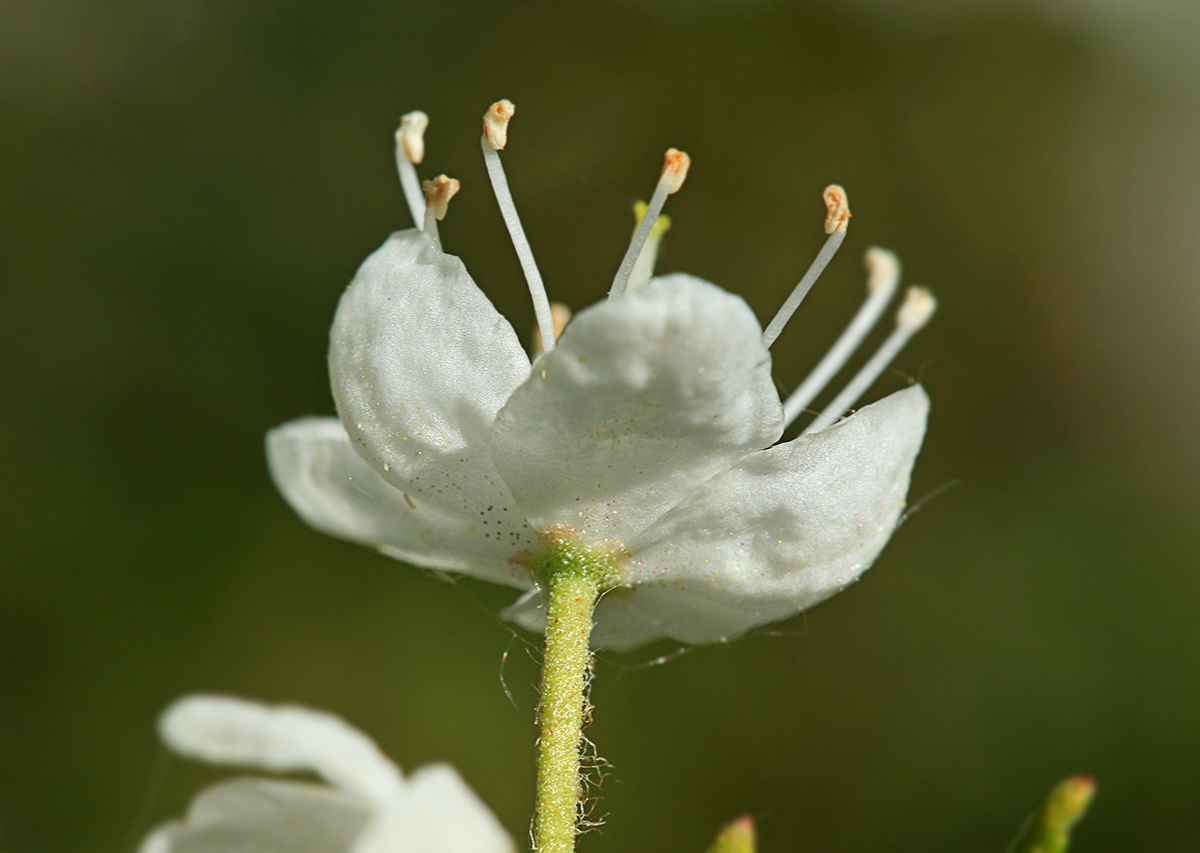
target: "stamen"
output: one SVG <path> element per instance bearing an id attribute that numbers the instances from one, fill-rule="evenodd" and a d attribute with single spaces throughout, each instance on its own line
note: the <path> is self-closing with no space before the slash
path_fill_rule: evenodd
<path id="1" fill-rule="evenodd" d="M 515 112 L 515 106 L 506 99 L 502 99 L 491 106 L 484 115 L 484 137 L 492 148 L 497 151 L 503 150 L 506 146 L 508 125 Z"/>
<path id="2" fill-rule="evenodd" d="M 671 218 L 665 215 L 659 215 L 652 227 L 647 241 L 634 266 L 626 286 L 626 293 L 631 293 L 646 285 L 653 276 L 660 244 L 663 236 L 671 227 Z M 639 224 L 644 218 L 648 209 L 647 203 L 639 201 L 634 204 L 634 215 Z"/>
<path id="3" fill-rule="evenodd" d="M 836 342 L 809 375 L 787 400 L 784 405 L 785 426 L 793 422 L 824 389 L 845 364 L 877 322 L 894 294 L 900 280 L 900 268 L 898 260 L 892 252 L 873 246 L 866 252 L 865 261 L 868 272 L 868 296 L 853 319 Z"/>
<path id="4" fill-rule="evenodd" d="M 396 149 L 395 156 L 400 179 L 408 207 L 417 228 L 424 229 L 425 205 L 417 172 L 414 165 L 423 162 L 424 147 L 423 134 L 428 125 L 428 116 L 420 111 L 413 111 L 402 116 L 400 125 L 395 134 Z"/>
<path id="5" fill-rule="evenodd" d="M 488 173 L 498 204 L 528 284 L 541 337 L 547 351 L 552 350 L 556 339 L 552 314 L 545 287 L 515 207 L 498 152 L 506 146 L 508 124 L 515 112 L 515 107 L 510 101 L 502 100 L 490 106 L 483 119 L 484 128 L 481 144 Z"/>
<path id="6" fill-rule="evenodd" d="M 936 310 L 936 301 L 930 291 L 921 287 L 910 287 L 905 300 L 897 315 L 897 327 L 874 355 L 845 388 L 805 430 L 803 434 L 816 432 L 829 426 L 854 404 L 898 354 L 916 332 L 928 322 Z"/>
<path id="7" fill-rule="evenodd" d="M 564 304 L 555 302 L 550 305 L 556 339 L 560 336 L 573 315 L 569 307 Z M 536 325 L 533 332 L 533 345 L 535 356 L 544 352 L 540 330 Z"/>
<path id="8" fill-rule="evenodd" d="M 459 191 L 461 185 L 458 180 L 450 178 L 443 174 L 432 180 L 423 182 L 425 212 L 424 229 L 432 238 L 439 248 L 441 247 L 437 223 L 445 217 L 450 199 Z"/>
<path id="9" fill-rule="evenodd" d="M 827 209 L 825 228 L 828 238 L 809 268 L 765 330 L 762 339 L 764 345 L 770 347 L 779 336 L 783 329 L 844 241 L 850 216 L 847 197 L 843 188 L 837 185 L 830 185 L 824 192 L 823 196 Z"/>
<path id="10" fill-rule="evenodd" d="M 666 152 L 664 165 L 659 181 L 638 227 L 616 274 L 608 298 L 612 299 L 620 297 L 625 292 L 635 265 L 648 239 L 668 196 L 678 191 L 685 181 L 690 165 L 690 157 L 685 153 L 673 148 Z"/>

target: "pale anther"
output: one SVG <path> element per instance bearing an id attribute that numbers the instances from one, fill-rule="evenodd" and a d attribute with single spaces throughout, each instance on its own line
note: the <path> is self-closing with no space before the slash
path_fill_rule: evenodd
<path id="1" fill-rule="evenodd" d="M 894 359 L 915 333 L 929 321 L 936 309 L 936 300 L 928 289 L 921 287 L 910 287 L 897 316 L 897 327 L 845 388 L 804 431 L 804 435 L 815 432 L 831 425 L 850 409 Z"/>
<path id="2" fill-rule="evenodd" d="M 428 115 L 420 111 L 413 111 L 402 116 L 399 128 L 395 134 L 395 158 L 398 172 L 407 205 L 417 228 L 423 230 L 425 217 L 425 204 L 421 190 L 420 181 L 414 164 L 422 163 L 424 152 L 423 134 L 429 123 Z"/>
<path id="3" fill-rule="evenodd" d="M 613 299 L 622 296 L 625 292 L 635 265 L 650 236 L 668 196 L 677 192 L 686 178 L 690 165 L 690 157 L 684 152 L 671 148 L 666 153 L 663 167 L 658 183 L 645 212 L 614 278 L 608 298 Z"/>
<path id="4" fill-rule="evenodd" d="M 769 348 L 777 339 L 792 316 L 844 241 L 850 216 L 847 196 L 843 188 L 837 185 L 829 185 L 823 195 L 827 210 L 825 229 L 829 236 L 807 271 L 763 332 L 763 344 Z"/>
<path id="5" fill-rule="evenodd" d="M 503 150 L 507 143 L 507 133 L 508 125 L 515 112 L 515 106 L 506 99 L 502 99 L 491 106 L 484 115 L 484 138 L 493 149 L 497 151 Z"/>
<path id="6" fill-rule="evenodd" d="M 506 146 L 508 125 L 516 109 L 509 100 L 500 100 L 492 105 L 484 115 L 481 144 L 486 166 L 496 199 L 527 281 L 540 334 L 546 351 L 552 350 L 556 339 L 552 314 L 545 287 L 512 199 L 499 153 Z"/>
<path id="7" fill-rule="evenodd" d="M 928 289 L 923 287 L 910 287 L 905 300 L 898 313 L 897 320 L 898 326 L 914 332 L 926 325 L 936 310 L 936 299 Z"/>
<path id="8" fill-rule="evenodd" d="M 785 427 L 794 421 L 825 388 L 858 348 L 882 315 L 899 285 L 900 266 L 897 258 L 892 252 L 873 246 L 865 253 L 865 262 L 868 272 L 867 290 L 868 296 L 850 323 L 835 343 L 809 375 L 784 403 Z"/>
<path id="9" fill-rule="evenodd" d="M 449 201 L 457 194 L 461 187 L 460 182 L 443 174 L 431 180 L 423 182 L 422 186 L 427 207 L 432 209 L 434 215 L 438 221 L 443 220 L 447 212 Z"/>
<path id="10" fill-rule="evenodd" d="M 396 133 L 396 143 L 402 147 L 408 160 L 414 164 L 421 164 L 423 160 L 424 150 L 423 134 L 428 126 L 429 120 L 427 114 L 419 110 L 410 112 L 402 116 L 400 126 Z"/>

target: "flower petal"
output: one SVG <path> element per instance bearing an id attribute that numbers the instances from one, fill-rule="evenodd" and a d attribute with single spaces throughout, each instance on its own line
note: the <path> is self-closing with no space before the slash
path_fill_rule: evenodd
<path id="1" fill-rule="evenodd" d="M 370 738 L 333 714 L 297 706 L 271 706 L 234 697 L 213 695 L 190 695 L 174 702 L 160 716 L 159 729 L 164 743 L 178 754 L 216 764 L 238 764 L 277 772 L 306 771 L 317 773 L 337 788 L 369 801 L 380 802 L 391 800 L 405 788 L 400 771 Z"/>
<path id="2" fill-rule="evenodd" d="M 354 839 L 367 823 L 369 812 L 365 805 L 342 793 L 317 785 L 250 779 L 238 779 L 213 786 L 200 793 L 192 802 L 186 820 L 165 825 L 148 836 L 141 844 L 138 853 L 348 853 Z"/>
<path id="3" fill-rule="evenodd" d="M 421 768 L 412 775 L 404 796 L 378 811 L 353 847 L 353 853 L 513 853 L 515 848 L 511 839 L 494 816 L 449 764 L 437 764 Z"/>
<path id="4" fill-rule="evenodd" d="M 633 588 L 610 591 L 596 607 L 593 645 L 622 650 L 665 636 L 694 644 L 732 639 L 754 627 L 792 615 L 842 590 L 871 564 L 891 536 L 904 504 L 911 470 L 923 439 L 928 409 L 928 397 L 919 386 L 893 394 L 822 431 L 748 456 L 667 514 L 631 544 Z M 536 596 L 527 596 L 505 615 L 537 631 L 545 619 Z"/>
<path id="5" fill-rule="evenodd" d="M 341 418 L 358 453 L 390 484 L 447 512 L 470 516 L 485 506 L 512 501 L 490 460 L 489 432 L 496 413 L 517 386 L 529 376 L 529 362 L 513 330 L 474 283 L 459 258 L 440 252 L 425 232 L 410 230 L 395 233 L 364 262 L 340 302 L 332 329 L 329 358 L 333 392 Z"/>
<path id="6" fill-rule="evenodd" d="M 522 588 L 532 585 L 526 571 L 508 562 L 513 553 L 533 547 L 535 541 L 526 527 L 523 514 L 514 506 L 498 502 L 481 507 L 471 516 L 450 514 L 386 482 L 353 449 L 340 422 L 334 418 L 302 418 L 271 430 L 267 436 L 267 453 L 270 470 L 278 488 L 295 511 L 312 527 L 335 536 L 379 548 L 392 556 L 428 568 L 446 569 Z"/>
<path id="7" fill-rule="evenodd" d="M 749 452 L 771 445 L 781 433 L 781 405 L 770 375 L 770 361 L 757 320 L 744 301 L 704 281 L 681 274 L 656 279 L 636 293 L 588 308 L 575 317 L 554 349 L 538 360 L 528 381 L 520 386 L 497 416 L 493 437 L 494 458 L 503 478 L 538 529 L 557 523 L 574 526 L 589 540 L 627 542 L 702 483 Z"/>

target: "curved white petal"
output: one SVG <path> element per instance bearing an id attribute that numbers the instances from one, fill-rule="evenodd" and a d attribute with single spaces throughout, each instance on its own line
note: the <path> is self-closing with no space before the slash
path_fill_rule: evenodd
<path id="1" fill-rule="evenodd" d="M 536 540 L 531 536 L 521 509 L 498 500 L 467 514 L 451 515 L 385 481 L 352 448 L 341 424 L 336 418 L 303 418 L 272 429 L 266 437 L 267 455 L 273 479 L 286 500 L 311 527 L 336 536 L 380 548 L 390 555 L 424 567 L 451 570 L 527 589 L 532 583 L 526 571 L 508 562 L 513 553 L 533 547 Z"/>
<path id="2" fill-rule="evenodd" d="M 531 377 L 515 391 L 496 419 L 492 448 L 500 473 L 536 527 L 559 523 L 575 526 L 589 541 L 608 539 L 626 543 L 694 489 L 745 454 L 770 445 L 781 434 L 781 405 L 770 375 L 770 361 L 756 318 L 742 299 L 686 274 L 659 278 L 632 295 L 595 305 L 576 316 L 554 349 L 536 361 Z"/>
<path id="3" fill-rule="evenodd" d="M 200 793 L 193 801 L 185 821 L 169 823 L 149 835 L 139 847 L 139 853 L 348 853 L 354 839 L 368 822 L 367 806 L 347 795 L 318 785 L 251 779 L 239 779 L 215 785 Z"/>
<path id="4" fill-rule="evenodd" d="M 374 741 L 335 715 L 296 706 L 272 706 L 228 696 L 192 695 L 174 702 L 160 717 L 159 728 L 162 739 L 177 754 L 217 764 L 235 764 L 279 772 L 313 771 L 344 792 L 378 803 L 391 800 L 405 789 L 399 769 L 379 750 Z"/>
<path id="5" fill-rule="evenodd" d="M 511 839 L 494 816 L 449 764 L 438 764 L 421 768 L 412 775 L 404 795 L 378 811 L 353 846 L 352 853 L 513 853 L 515 848 Z"/>
<path id="6" fill-rule="evenodd" d="M 458 258 L 441 252 L 424 231 L 397 231 L 364 262 L 340 302 L 331 331 L 329 360 L 333 391 L 340 416 L 356 450 L 386 480 L 414 497 L 449 512 L 470 515 L 487 506 L 512 500 L 491 462 L 489 436 L 494 416 L 512 392 L 529 374 L 529 362 L 512 328 L 477 287 Z"/>
<path id="7" fill-rule="evenodd" d="M 631 588 L 615 590 L 602 598 L 595 611 L 594 646 L 624 650 L 663 636 L 695 644 L 732 639 L 754 627 L 792 615 L 845 588 L 871 564 L 891 536 L 904 503 L 911 470 L 924 437 L 929 398 L 919 386 L 893 394 L 826 430 L 750 455 L 667 514 L 632 543 Z M 537 597 L 527 596 L 505 615 L 536 631 L 544 624 L 544 612 Z"/>

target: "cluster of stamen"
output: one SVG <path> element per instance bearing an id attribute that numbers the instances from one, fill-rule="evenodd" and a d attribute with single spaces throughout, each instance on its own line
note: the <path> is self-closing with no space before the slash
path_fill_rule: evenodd
<path id="1" fill-rule="evenodd" d="M 493 191 L 529 287 L 537 322 L 534 340 L 534 357 L 552 350 L 571 313 L 564 305 L 551 304 L 515 207 L 499 153 L 506 147 L 509 125 L 516 109 L 510 101 L 500 100 L 484 113 L 481 146 Z M 849 325 L 820 362 L 784 403 L 784 425 L 790 425 L 839 373 L 878 322 L 899 285 L 900 267 L 894 253 L 872 247 L 866 254 L 868 296 Z M 669 226 L 668 218 L 660 215 L 668 197 L 681 189 L 690 168 L 690 157 L 673 147 L 666 152 L 663 169 L 650 202 L 637 207 L 639 222 L 607 296 L 617 300 L 650 282 L 660 240 Z M 417 111 L 405 114 L 395 135 L 397 167 L 407 203 L 417 227 L 427 232 L 440 248 L 437 222 L 445 217 L 449 200 L 459 191 L 459 182 L 444 175 L 420 184 L 416 170 L 424 155 L 423 134 L 429 122 L 425 113 Z M 805 428 L 805 435 L 826 428 L 848 411 L 901 351 L 914 334 L 928 322 L 936 308 L 936 300 L 926 288 L 910 287 L 896 317 L 896 328 L 832 402 Z M 844 241 L 851 215 L 845 190 L 836 184 L 824 190 L 826 242 L 761 336 L 764 346 L 771 347 Z"/>

